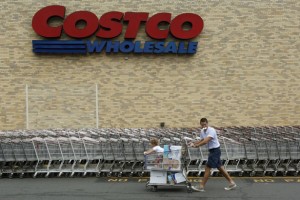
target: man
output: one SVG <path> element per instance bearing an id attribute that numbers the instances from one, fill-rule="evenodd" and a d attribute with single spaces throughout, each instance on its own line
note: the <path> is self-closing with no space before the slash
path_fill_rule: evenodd
<path id="1" fill-rule="evenodd" d="M 190 143 L 191 148 L 192 147 L 197 147 L 208 144 L 209 154 L 205 169 L 205 173 L 202 182 L 200 182 L 200 186 L 199 187 L 195 186 L 192 186 L 192 189 L 196 191 L 205 192 L 204 188 L 207 182 L 212 168 L 217 168 L 220 172 L 227 180 L 229 182 L 229 186 L 224 188 L 226 190 L 231 190 L 237 187 L 235 183 L 224 168 L 222 164 L 221 159 L 220 143 L 219 143 L 216 131 L 214 128 L 208 126 L 208 121 L 205 117 L 200 120 L 200 125 L 202 129 L 200 133 L 200 141 L 197 141 Z"/>

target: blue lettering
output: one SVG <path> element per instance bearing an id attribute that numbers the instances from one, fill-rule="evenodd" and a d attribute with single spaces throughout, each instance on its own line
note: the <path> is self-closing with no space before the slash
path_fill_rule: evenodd
<path id="1" fill-rule="evenodd" d="M 144 53 L 153 53 L 154 46 L 154 42 L 148 41 L 146 41 L 144 45 Z"/>
<path id="2" fill-rule="evenodd" d="M 125 41 L 121 43 L 120 46 L 120 51 L 124 53 L 128 53 L 133 51 L 134 50 L 134 46 L 133 42 L 129 41 Z"/>
<path id="3" fill-rule="evenodd" d="M 136 41 L 134 42 L 130 40 L 126 40 L 122 42 L 118 41 L 103 40 L 101 41 L 93 41 L 87 40 L 86 43 L 87 52 L 91 53 L 95 52 L 98 53 L 103 52 L 105 47 L 106 54 L 107 53 L 116 53 L 120 52 L 125 53 L 129 53 L 131 52 L 139 54 L 142 53 L 151 53 L 160 54 L 164 53 L 169 54 L 167 53 L 178 54 L 194 54 L 197 52 L 198 42 L 183 42 L 183 41 L 176 43 L 175 41 L 165 42 L 146 41 L 143 45 L 141 41 Z"/>
<path id="4" fill-rule="evenodd" d="M 115 53 L 117 53 L 119 51 L 119 47 L 120 43 L 119 41 L 114 42 L 110 41 L 108 41 L 106 47 L 106 53 L 111 53 L 113 51 Z"/>
<path id="5" fill-rule="evenodd" d="M 165 42 L 156 42 L 155 45 L 154 53 L 161 54 L 159 53 L 163 53 L 164 49 L 164 46 Z"/>
<path id="6" fill-rule="evenodd" d="M 177 47 L 174 41 L 172 41 L 168 43 L 166 49 L 165 47 L 164 53 L 177 53 Z"/>
<path id="7" fill-rule="evenodd" d="M 179 42 L 178 48 L 178 52 L 179 54 L 183 54 L 187 53 L 187 49 L 185 49 L 185 43 L 183 42 Z"/>
<path id="8" fill-rule="evenodd" d="M 195 54 L 197 52 L 197 48 L 198 42 L 189 42 L 188 47 L 187 53 L 190 54 Z"/>
<path id="9" fill-rule="evenodd" d="M 136 41 L 135 44 L 134 53 L 143 53 L 143 49 L 140 48 L 141 44 L 141 42 L 140 41 Z"/>
<path id="10" fill-rule="evenodd" d="M 100 45 L 98 41 L 94 41 L 93 44 L 91 41 L 87 41 L 86 44 L 87 44 L 87 48 L 89 53 L 96 52 L 98 53 L 101 52 L 106 44 L 106 41 L 102 41 L 101 40 Z"/>

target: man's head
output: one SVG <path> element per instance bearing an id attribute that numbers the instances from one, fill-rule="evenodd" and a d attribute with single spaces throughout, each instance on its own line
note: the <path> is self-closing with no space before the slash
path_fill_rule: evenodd
<path id="1" fill-rule="evenodd" d="M 205 118 L 201 118 L 200 120 L 200 124 L 201 128 L 206 129 L 208 126 L 208 120 Z"/>

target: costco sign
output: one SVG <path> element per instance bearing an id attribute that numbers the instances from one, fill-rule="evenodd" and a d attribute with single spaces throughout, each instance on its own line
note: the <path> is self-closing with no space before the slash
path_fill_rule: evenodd
<path id="1" fill-rule="evenodd" d="M 33 52 L 38 53 L 92 53 L 97 52 L 116 53 L 120 52 L 125 53 L 148 53 L 161 54 L 165 53 L 192 54 L 196 53 L 198 42 L 189 41 L 199 35 L 203 29 L 204 24 L 202 19 L 199 15 L 192 13 L 185 13 L 177 15 L 172 19 L 171 13 L 158 13 L 149 17 L 149 13 L 143 12 L 124 12 L 112 11 L 104 13 L 101 17 L 97 17 L 94 13 L 87 11 L 76 11 L 65 17 L 66 9 L 64 6 L 56 5 L 41 8 L 32 18 L 32 29 L 39 35 L 46 38 L 50 38 L 52 40 L 33 40 Z M 142 23 L 145 23 L 145 33 L 153 40 L 143 42 L 134 40 L 137 36 Z M 60 26 L 51 26 L 48 21 L 52 18 L 59 18 L 61 22 Z M 63 33 L 72 38 L 77 40 L 59 40 Z M 175 41 L 165 42 L 165 40 L 171 35 L 180 41 L 176 43 Z M 122 34 L 126 25 L 123 41 L 113 40 Z M 158 28 L 161 23 L 168 24 L 167 28 L 162 29 Z M 93 41 L 86 39 L 94 35 L 99 39 Z M 77 27 L 79 22 L 84 22 L 84 27 Z M 187 31 L 184 27 L 185 24 L 189 24 L 190 27 Z"/>

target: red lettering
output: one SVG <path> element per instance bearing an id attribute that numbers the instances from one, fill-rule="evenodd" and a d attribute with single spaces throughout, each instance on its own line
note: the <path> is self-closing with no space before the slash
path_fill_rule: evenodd
<path id="1" fill-rule="evenodd" d="M 97 16 L 93 13 L 88 11 L 78 11 L 71 14 L 65 18 L 65 6 L 53 5 L 55 6 L 48 6 L 41 9 L 33 16 L 32 22 L 32 26 L 34 30 L 38 35 L 49 38 L 53 38 L 60 37 L 63 29 L 67 36 L 75 38 L 84 38 L 89 37 L 96 33 L 97 37 L 108 39 L 116 37 L 122 33 L 123 28 L 122 17 L 124 22 L 128 22 L 127 27 L 124 37 L 126 39 L 135 39 L 137 35 L 142 22 L 146 22 L 145 31 L 148 36 L 154 39 L 166 39 L 170 33 L 176 38 L 185 40 L 194 38 L 200 34 L 204 27 L 204 23 L 202 19 L 199 15 L 191 13 L 186 13 L 178 15 L 171 21 L 171 13 L 157 13 L 148 19 L 149 13 L 143 12 L 126 12 L 125 14 L 121 12 L 115 11 L 104 13 L 99 20 Z M 48 24 L 49 18 L 57 17 L 63 20 L 63 25 L 53 27 Z M 158 27 L 162 23 L 168 23 L 169 27 L 163 30 Z M 82 21 L 86 23 L 84 27 L 78 27 L 78 23 Z M 189 29 L 184 28 L 185 23 L 191 24 L 191 28 Z M 99 27 L 99 31 L 97 31 Z"/>
<path id="2" fill-rule="evenodd" d="M 57 27 L 50 27 L 48 24 L 48 20 L 53 17 L 60 17 L 60 18 L 64 19 L 65 13 L 65 8 L 64 6 L 54 5 L 53 6 L 49 6 L 45 7 L 40 10 L 33 16 L 32 23 L 33 30 L 39 35 L 45 37 L 49 38 L 53 38 L 60 37 L 61 35 L 62 29 L 62 25 Z"/>
<path id="3" fill-rule="evenodd" d="M 104 38 L 113 38 L 119 36 L 122 32 L 122 25 L 120 22 L 123 17 L 123 13 L 122 12 L 112 11 L 114 12 L 109 12 L 102 15 L 99 21 L 100 26 L 102 27 L 98 32 L 96 35 L 97 37 Z"/>
<path id="4" fill-rule="evenodd" d="M 202 18 L 198 15 L 191 13 L 185 13 L 177 16 L 173 19 L 171 24 L 170 26 L 170 30 L 172 34 L 175 38 L 182 39 L 191 39 L 195 37 L 200 34 L 203 28 L 204 24 Z M 183 30 L 182 25 L 187 22 L 190 23 L 191 23 L 192 26 L 190 30 Z"/>
<path id="5" fill-rule="evenodd" d="M 71 14 L 65 19 L 63 27 L 66 34 L 71 37 L 76 38 L 83 38 L 88 37 L 92 35 L 97 31 L 98 27 L 98 19 L 96 15 L 95 14 L 88 11 L 78 11 Z M 84 28 L 82 29 L 77 28 L 76 25 L 79 21 L 85 21 L 86 24 Z"/>
<path id="6" fill-rule="evenodd" d="M 160 30 L 158 27 L 158 25 L 162 22 L 166 22 L 170 23 L 171 19 L 171 14 L 169 13 L 159 13 L 154 15 L 150 18 L 149 19 L 146 24 L 146 32 L 148 36 L 154 39 L 165 39 L 167 38 L 169 33 L 169 29 L 165 30 Z"/>
<path id="7" fill-rule="evenodd" d="M 124 17 L 124 21 L 128 21 L 128 24 L 126 32 L 124 38 L 127 39 L 132 39 L 136 38 L 137 33 L 139 29 L 140 23 L 143 22 L 147 21 L 148 17 L 148 13 L 142 13 L 126 12 Z"/>

